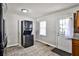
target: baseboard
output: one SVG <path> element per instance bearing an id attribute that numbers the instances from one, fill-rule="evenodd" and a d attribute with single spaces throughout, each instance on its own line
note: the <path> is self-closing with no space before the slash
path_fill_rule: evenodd
<path id="1" fill-rule="evenodd" d="M 48 46 L 56 47 L 56 46 L 46 42 L 42 40 L 35 40 L 38 41 L 42 43 L 50 45 Z"/>
<path id="2" fill-rule="evenodd" d="M 8 45 L 6 46 L 8 47 L 17 46 L 19 44 L 17 43 L 18 44 Z"/>

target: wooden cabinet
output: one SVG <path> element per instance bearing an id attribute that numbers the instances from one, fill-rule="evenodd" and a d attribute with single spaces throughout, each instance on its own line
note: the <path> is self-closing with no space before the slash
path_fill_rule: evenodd
<path id="1" fill-rule="evenodd" d="M 72 42 L 72 55 L 75 56 L 79 56 L 79 40 L 75 39 L 73 39 Z"/>
<path id="2" fill-rule="evenodd" d="M 74 31 L 75 33 L 79 33 L 79 11 L 78 10 L 75 14 L 74 12 Z"/>
<path id="3" fill-rule="evenodd" d="M 72 55 L 75 56 L 79 56 L 79 39 L 72 39 Z M 75 14 L 74 12 L 74 33 L 79 33 L 79 12 L 78 10 Z"/>

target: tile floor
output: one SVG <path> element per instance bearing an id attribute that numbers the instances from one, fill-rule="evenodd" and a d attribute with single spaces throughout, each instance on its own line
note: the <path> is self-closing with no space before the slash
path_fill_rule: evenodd
<path id="1" fill-rule="evenodd" d="M 19 46 L 9 47 L 5 49 L 4 56 L 59 56 L 59 55 L 51 51 L 51 50 L 55 48 L 44 44 L 37 41 L 33 43 L 35 44 L 34 45 L 30 47 L 26 48 L 21 47 Z"/>

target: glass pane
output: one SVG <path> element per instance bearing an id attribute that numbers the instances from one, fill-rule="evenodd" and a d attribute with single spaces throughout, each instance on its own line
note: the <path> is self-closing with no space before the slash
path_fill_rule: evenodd
<path id="1" fill-rule="evenodd" d="M 62 34 L 63 32 L 63 20 L 62 18 L 59 22 L 59 34 Z"/>
<path id="2" fill-rule="evenodd" d="M 64 21 L 60 20 L 60 24 L 63 24 L 63 22 Z"/>
<path id="3" fill-rule="evenodd" d="M 60 24 L 60 28 L 63 28 L 63 25 Z"/>
<path id="4" fill-rule="evenodd" d="M 41 21 L 40 24 L 40 35 L 42 35 L 46 36 L 46 21 Z"/>
<path id="5" fill-rule="evenodd" d="M 61 28 L 60 31 L 61 32 L 63 32 Z"/>

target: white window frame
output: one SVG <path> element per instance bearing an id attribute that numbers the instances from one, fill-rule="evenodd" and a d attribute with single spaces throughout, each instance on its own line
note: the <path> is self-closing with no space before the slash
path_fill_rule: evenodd
<path id="1" fill-rule="evenodd" d="M 38 33 L 42 36 L 46 36 L 46 21 L 40 21 L 40 33 Z"/>

